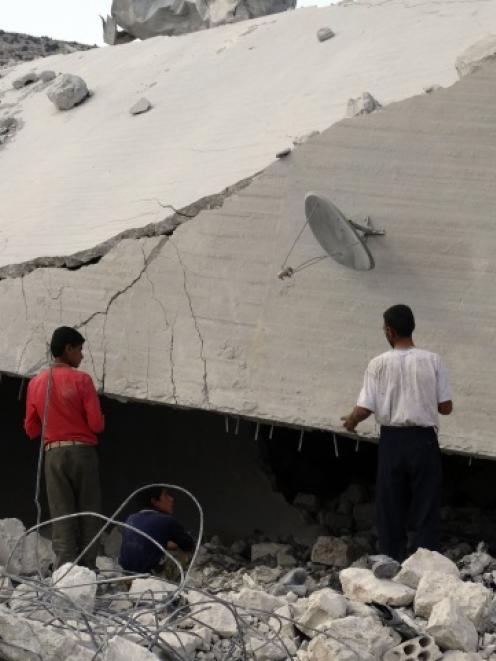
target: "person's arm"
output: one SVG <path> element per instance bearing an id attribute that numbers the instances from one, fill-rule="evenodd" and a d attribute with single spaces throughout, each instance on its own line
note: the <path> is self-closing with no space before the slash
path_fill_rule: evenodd
<path id="1" fill-rule="evenodd" d="M 41 435 L 42 427 L 42 423 L 35 405 L 33 392 L 32 391 L 31 384 L 29 384 L 27 392 L 26 409 L 26 414 L 24 422 L 24 428 L 29 438 L 34 439 Z"/>
<path id="2" fill-rule="evenodd" d="M 438 412 L 442 415 L 450 415 L 453 409 L 452 394 L 447 370 L 440 359 L 439 362 L 436 374 L 437 384 L 436 383 L 437 391 Z"/>
<path id="3" fill-rule="evenodd" d="M 375 411 L 376 389 L 376 383 L 369 366 L 365 372 L 363 384 L 357 403 L 350 414 L 341 418 L 344 427 L 348 432 L 353 432 L 358 424 L 366 419 Z"/>
<path id="4" fill-rule="evenodd" d="M 178 521 L 174 519 L 174 523 L 170 532 L 170 538 L 169 542 L 171 542 L 177 546 L 181 550 L 185 552 L 190 552 L 194 550 L 195 546 L 195 542 L 191 536 Z"/>
<path id="5" fill-rule="evenodd" d="M 95 387 L 91 378 L 89 375 L 85 375 L 83 386 L 82 396 L 87 422 L 90 429 L 94 434 L 98 434 L 102 432 L 104 428 L 104 417 L 102 413 L 98 396 Z"/>

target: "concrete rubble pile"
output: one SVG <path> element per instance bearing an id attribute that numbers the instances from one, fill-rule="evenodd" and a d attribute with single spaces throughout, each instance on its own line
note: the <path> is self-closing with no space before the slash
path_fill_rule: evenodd
<path id="1" fill-rule="evenodd" d="M 184 584 L 178 585 L 157 576 L 127 577 L 117 563 L 121 536 L 117 527 L 102 534 L 97 574 L 83 567 L 64 565 L 50 575 L 49 564 L 54 561 L 49 542 L 33 533 L 26 537 L 24 525 L 16 519 L 0 520 L 0 575 L 0 659 L 13 660 L 31 658 L 54 661 L 65 659 L 119 661 L 126 659 L 163 659 L 191 661 L 218 661 L 232 659 L 252 659 L 258 661 L 347 661 L 381 659 L 396 661 L 407 659 L 463 661 L 496 660 L 496 562 L 482 542 L 475 550 L 467 543 L 450 536 L 444 555 L 420 549 L 401 564 L 387 557 L 375 555 L 376 541 L 372 520 L 367 529 L 358 529 L 355 521 L 340 535 L 323 526 L 314 533 L 271 539 L 260 532 L 225 545 L 218 535 L 199 546 Z M 351 484 L 336 501 L 336 517 L 365 504 L 366 488 Z M 300 494 L 294 500 L 305 520 L 330 518 L 314 495 Z M 36 542 L 40 550 L 40 574 L 33 549 Z"/>

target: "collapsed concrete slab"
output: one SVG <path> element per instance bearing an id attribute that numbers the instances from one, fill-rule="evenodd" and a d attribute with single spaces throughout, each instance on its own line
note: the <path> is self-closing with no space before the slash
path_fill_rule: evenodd
<path id="1" fill-rule="evenodd" d="M 485 303 L 496 285 L 493 269 L 494 149 L 496 67 L 490 64 L 448 89 L 399 103 L 374 114 L 345 121 L 305 142 L 286 160 L 275 163 L 249 185 L 225 199 L 221 208 L 203 211 L 168 236 L 122 240 L 100 262 L 77 271 L 47 268 L 0 282 L 0 299 L 4 316 L 10 322 L 0 330 L 0 369 L 17 374 L 31 373 L 43 364 L 50 330 L 61 322 L 76 325 L 88 339 L 85 367 L 92 373 L 102 391 L 115 396 L 225 412 L 263 420 L 336 431 L 341 430 L 340 415 L 354 403 L 368 359 L 385 348 L 381 330 L 381 311 L 394 302 L 405 299 L 418 314 L 418 343 L 443 354 L 453 380 L 457 414 L 442 424 L 441 443 L 447 450 L 494 457 L 492 422 L 485 412 L 491 410 L 490 387 L 496 376 L 484 349 L 491 341 L 492 311 Z M 275 275 L 304 222 L 303 199 L 309 189 L 327 193 L 352 219 L 370 215 L 376 225 L 387 230 L 386 238 L 369 240 L 377 265 L 369 274 L 357 273 L 328 259 L 282 283 Z M 321 253 L 310 231 L 305 232 L 292 257 L 295 265 Z M 372 423 L 364 426 L 363 435 L 375 435 Z"/>

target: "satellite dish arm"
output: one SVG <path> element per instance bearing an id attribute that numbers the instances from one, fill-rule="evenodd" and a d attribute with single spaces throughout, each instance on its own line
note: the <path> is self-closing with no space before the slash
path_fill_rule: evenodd
<path id="1" fill-rule="evenodd" d="M 364 224 L 360 224 L 350 219 L 349 222 L 355 229 L 360 231 L 366 236 L 383 236 L 386 234 L 385 230 L 374 229 L 371 225 L 370 217 L 368 216 L 364 219 Z"/>

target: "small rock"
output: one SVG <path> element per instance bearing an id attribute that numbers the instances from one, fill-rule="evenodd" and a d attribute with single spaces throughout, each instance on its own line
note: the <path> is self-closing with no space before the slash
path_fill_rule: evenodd
<path id="1" fill-rule="evenodd" d="M 287 586 L 302 585 L 304 584 L 308 577 L 308 573 L 305 569 L 301 568 L 295 568 L 286 574 L 279 580 L 279 584 Z"/>
<path id="2" fill-rule="evenodd" d="M 49 70 L 45 70 L 40 73 L 39 77 L 42 82 L 46 83 L 50 82 L 56 78 L 56 73 L 53 71 Z"/>
<path id="3" fill-rule="evenodd" d="M 318 39 L 320 43 L 321 42 L 328 40 L 334 37 L 335 33 L 328 27 L 323 27 L 319 29 L 318 30 L 316 34 Z"/>
<path id="4" fill-rule="evenodd" d="M 433 93 L 443 88 L 441 86 L 437 84 L 431 84 L 433 85 L 428 85 L 423 87 L 423 89 L 424 93 L 429 94 Z"/>
<path id="5" fill-rule="evenodd" d="M 130 114 L 135 115 L 142 114 L 147 112 L 152 109 L 152 105 L 150 101 L 143 97 L 136 102 L 130 109 Z"/>
<path id="6" fill-rule="evenodd" d="M 137 644 L 120 636 L 116 636 L 111 638 L 107 646 L 104 656 L 104 661 L 157 661 L 159 657 Z"/>
<path id="7" fill-rule="evenodd" d="M 282 598 L 271 595 L 262 590 L 255 590 L 243 587 L 238 593 L 232 593 L 232 598 L 235 603 L 244 608 L 272 612 L 286 605 L 286 600 Z"/>
<path id="8" fill-rule="evenodd" d="M 82 103 L 89 95 L 89 91 L 84 80 L 78 76 L 71 74 L 65 74 L 48 90 L 47 95 L 50 100 L 60 110 L 68 110 Z"/>
<path id="9" fill-rule="evenodd" d="M 87 568 L 79 566 L 71 566 L 71 563 L 66 563 L 53 572 L 52 579 L 53 590 L 52 599 L 52 604 L 63 613 L 73 610 L 73 604 L 85 611 L 89 612 L 93 611 L 96 593 L 96 573 Z"/>
<path id="10" fill-rule="evenodd" d="M 286 148 L 282 150 L 281 150 L 276 153 L 276 158 L 281 159 L 291 154 L 291 148 Z"/>
<path id="11" fill-rule="evenodd" d="M 339 575 L 343 591 L 348 598 L 366 603 L 373 601 L 391 606 L 408 606 L 413 602 L 415 594 L 414 590 L 406 586 L 388 580 L 376 578 L 372 571 L 365 569 L 349 568 L 341 571 Z"/>
<path id="12" fill-rule="evenodd" d="M 338 537 L 324 536 L 320 536 L 317 540 L 312 549 L 311 556 L 311 561 L 315 563 L 342 568 L 349 566 L 354 559 L 354 554 L 349 543 L 343 539 Z"/>
<path id="13" fill-rule="evenodd" d="M 372 563 L 372 571 L 375 577 L 381 579 L 392 579 L 397 575 L 401 568 L 400 563 L 390 557 L 382 555 L 372 556 L 371 555 L 370 560 Z"/>
<path id="14" fill-rule="evenodd" d="M 370 93 L 364 92 L 359 98 L 349 99 L 348 103 L 346 117 L 351 118 L 357 116 L 371 113 L 383 107 Z"/>
<path id="15" fill-rule="evenodd" d="M 305 610 L 296 619 L 296 626 L 305 634 L 311 637 L 315 636 L 317 632 L 327 630 L 330 622 L 335 619 L 342 618 L 346 615 L 347 606 L 345 598 L 330 588 L 327 588 L 314 592 L 308 599 Z"/>
<path id="16" fill-rule="evenodd" d="M 36 82 L 40 79 L 37 73 L 31 72 L 13 81 L 13 89 L 20 89 Z"/>
<path id="17" fill-rule="evenodd" d="M 412 588 L 417 588 L 421 578 L 428 571 L 432 571 L 458 577 L 460 574 L 456 564 L 444 556 L 437 552 L 421 548 L 403 562 L 401 570 L 394 580 Z"/>
<path id="18" fill-rule="evenodd" d="M 475 652 L 478 647 L 478 634 L 474 626 L 452 599 L 445 598 L 434 606 L 431 613 L 428 624 L 427 631 L 443 649 L 459 650 L 467 652 Z"/>
<path id="19" fill-rule="evenodd" d="M 459 651 L 450 651 L 452 650 L 446 652 L 442 657 L 443 661 L 480 661 L 484 658 L 476 653 L 467 653 Z"/>
<path id="20" fill-rule="evenodd" d="M 170 599 L 173 593 L 177 591 L 177 587 L 175 584 L 156 578 L 137 579 L 134 579 L 129 590 L 129 598 L 139 599 L 141 604 L 145 601 L 160 601 L 166 599 Z"/>
<path id="21" fill-rule="evenodd" d="M 324 639 L 326 642 L 321 651 L 317 654 L 320 644 L 315 642 L 322 639 L 319 635 L 311 641 L 308 648 L 311 661 L 340 661 L 344 660 L 355 661 L 359 659 L 381 659 L 387 650 L 394 646 L 400 641 L 400 637 L 383 626 L 372 617 L 364 617 L 349 616 L 331 621 L 326 631 Z M 327 656 L 325 652 L 327 647 Z"/>
<path id="22" fill-rule="evenodd" d="M 461 559 L 462 567 L 461 574 L 462 578 L 468 577 L 474 579 L 482 574 L 490 566 L 494 559 L 485 551 L 484 546 L 480 544 L 476 552 L 465 556 Z"/>

